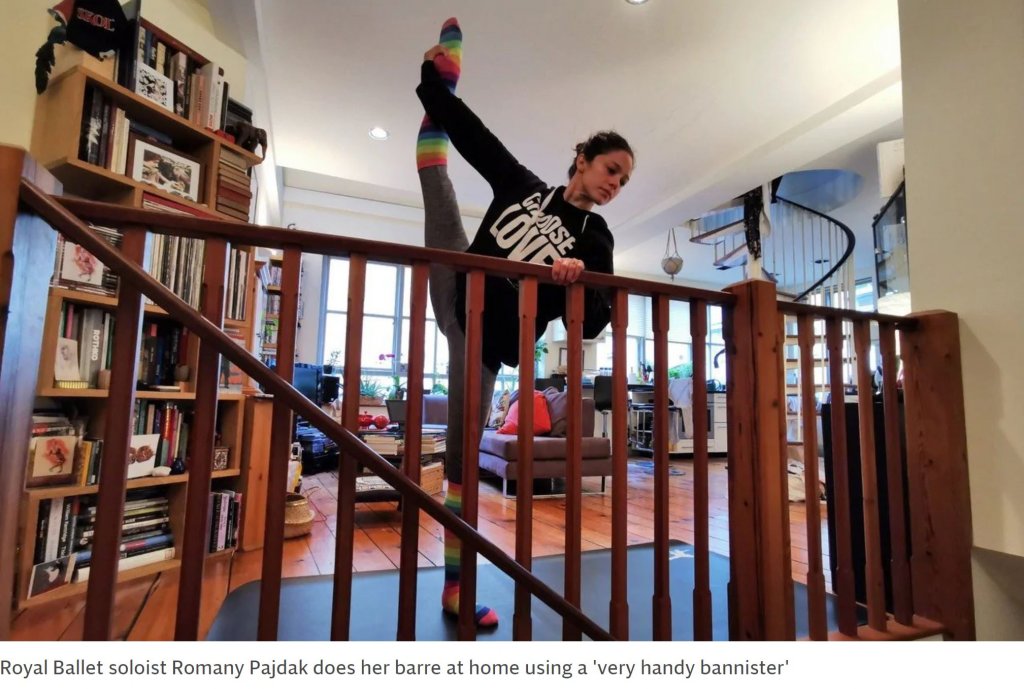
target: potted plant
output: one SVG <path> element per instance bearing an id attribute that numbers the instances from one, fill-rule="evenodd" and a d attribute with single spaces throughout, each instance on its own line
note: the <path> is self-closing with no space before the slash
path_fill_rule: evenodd
<path id="1" fill-rule="evenodd" d="M 341 355 L 341 350 L 335 350 L 330 352 L 329 356 L 323 367 L 323 372 L 326 374 L 333 374 L 335 365 L 336 366 Z"/>
<path id="2" fill-rule="evenodd" d="M 392 385 L 388 392 L 389 398 L 400 400 L 405 399 L 406 387 L 401 382 L 401 377 L 396 375 L 392 377 Z"/>
<path id="3" fill-rule="evenodd" d="M 382 398 L 384 391 L 382 387 L 377 381 L 367 378 L 360 379 L 360 403 L 369 406 L 382 406 L 383 399 Z"/>

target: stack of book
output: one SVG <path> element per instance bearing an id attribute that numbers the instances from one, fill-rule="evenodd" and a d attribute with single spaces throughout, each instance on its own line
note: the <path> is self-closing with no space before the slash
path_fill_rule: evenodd
<path id="1" fill-rule="evenodd" d="M 209 547 L 208 552 L 213 553 L 236 547 L 238 542 L 238 527 L 242 494 L 231 490 L 219 490 L 210 493 L 209 510 Z"/>
<path id="2" fill-rule="evenodd" d="M 240 154 L 222 145 L 220 152 L 220 164 L 218 168 L 218 176 L 216 198 L 216 210 L 239 220 L 248 221 L 252 195 L 251 186 L 246 159 Z"/>
<path id="3" fill-rule="evenodd" d="M 397 455 L 401 453 L 403 445 L 401 438 L 401 434 L 385 432 L 377 433 L 364 433 L 362 439 L 367 446 L 378 454 L 383 456 L 392 455 Z"/>
<path id="4" fill-rule="evenodd" d="M 119 572 L 166 560 L 175 558 L 175 549 L 171 532 L 168 499 L 154 488 L 129 492 L 124 509 L 121 534 Z M 97 508 L 95 504 L 87 503 L 82 497 L 82 503 L 77 510 L 73 527 L 74 539 L 71 546 L 75 557 L 73 580 L 77 582 L 88 580 L 90 568 Z M 79 498 L 65 498 L 76 502 Z"/>
<path id="5" fill-rule="evenodd" d="M 444 452 L 446 449 L 446 438 L 445 433 L 423 432 L 421 438 L 421 452 L 424 454 L 430 454 Z"/>

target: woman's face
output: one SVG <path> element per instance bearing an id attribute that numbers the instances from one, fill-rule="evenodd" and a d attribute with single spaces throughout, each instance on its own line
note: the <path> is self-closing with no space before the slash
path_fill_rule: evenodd
<path id="1" fill-rule="evenodd" d="M 596 155 L 593 160 L 587 161 L 582 153 L 577 157 L 577 170 L 576 175 L 580 176 L 580 183 L 583 193 L 597 205 L 605 205 L 615 198 L 621 189 L 629 180 L 633 166 L 633 157 L 624 149 Z"/>

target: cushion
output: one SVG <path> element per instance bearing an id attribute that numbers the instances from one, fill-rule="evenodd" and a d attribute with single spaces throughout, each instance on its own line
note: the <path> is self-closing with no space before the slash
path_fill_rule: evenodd
<path id="1" fill-rule="evenodd" d="M 491 411 L 486 426 L 491 427 L 498 428 L 502 426 L 511 404 L 510 397 L 510 391 L 506 389 L 493 392 L 491 403 Z"/>
<path id="2" fill-rule="evenodd" d="M 568 402 L 567 391 L 560 391 L 554 387 L 550 387 L 542 391 L 547 400 L 551 422 L 551 430 L 549 435 L 553 437 L 565 437 L 567 426 Z"/>
<path id="3" fill-rule="evenodd" d="M 551 431 L 551 420 L 548 409 L 547 397 L 541 391 L 534 391 L 533 407 L 534 419 L 534 435 L 545 435 Z M 516 435 L 518 431 L 518 419 L 520 400 L 516 399 L 511 405 L 505 419 L 504 423 L 497 432 L 506 435 Z"/>

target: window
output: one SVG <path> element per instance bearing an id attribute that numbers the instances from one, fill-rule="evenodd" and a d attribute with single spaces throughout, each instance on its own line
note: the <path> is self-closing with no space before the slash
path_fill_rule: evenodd
<path id="1" fill-rule="evenodd" d="M 387 390 L 393 385 L 395 377 L 405 378 L 407 372 L 410 348 L 409 337 L 411 322 L 411 267 L 379 263 L 368 263 L 367 268 L 360 375 L 377 383 Z M 324 296 L 319 359 L 325 362 L 333 351 L 344 352 L 347 324 L 349 264 L 347 259 L 325 257 L 324 273 L 327 277 Z M 424 392 L 430 392 L 436 386 L 448 390 L 448 350 L 444 337 L 439 330 L 428 298 L 426 309 L 426 323 L 424 345 Z M 518 370 L 502 366 L 497 381 L 500 387 L 514 387 L 518 379 Z"/>
<path id="2" fill-rule="evenodd" d="M 629 295 L 629 319 L 627 327 L 626 364 L 630 376 L 639 375 L 643 367 L 654 364 L 653 299 L 638 295 Z M 690 332 L 690 306 L 688 302 L 671 300 L 669 306 L 668 361 L 670 368 L 685 364 L 692 363 L 692 340 Z M 706 340 L 706 377 L 725 381 L 724 363 L 720 359 L 718 367 L 714 367 L 714 356 L 724 349 L 722 326 L 723 315 L 721 307 L 713 306 L 709 308 L 708 333 Z M 613 351 L 610 325 L 602 342 L 597 344 L 597 367 L 611 371 Z"/>
<path id="3" fill-rule="evenodd" d="M 409 290 L 411 271 L 410 267 L 368 262 L 366 273 L 367 288 L 364 299 L 363 335 L 360 361 L 361 377 L 369 379 L 387 389 L 393 385 L 395 376 L 404 376 L 408 364 Z M 325 257 L 324 273 L 327 277 L 323 302 L 323 324 L 321 329 L 320 360 L 325 361 L 334 350 L 344 352 L 347 328 L 349 264 L 347 259 Z M 428 300 L 425 345 L 424 388 L 429 392 L 436 383 L 447 385 L 447 348 L 442 347 L 440 354 L 436 346 L 437 328 Z"/>

